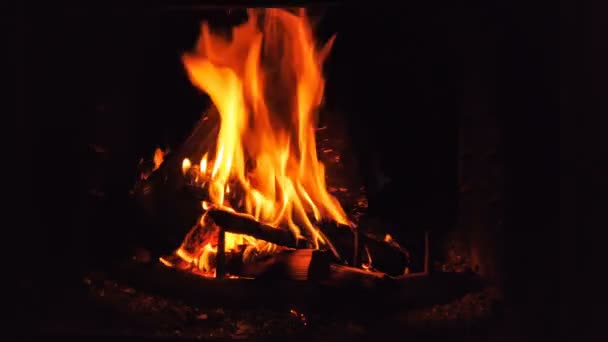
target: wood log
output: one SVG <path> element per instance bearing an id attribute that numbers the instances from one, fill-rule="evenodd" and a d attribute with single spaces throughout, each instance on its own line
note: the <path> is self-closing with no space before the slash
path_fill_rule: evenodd
<path id="1" fill-rule="evenodd" d="M 374 288 L 383 283 L 391 282 L 391 278 L 386 275 L 385 273 L 365 270 L 358 268 L 343 265 L 331 264 L 329 268 L 328 277 L 322 282 L 325 284 L 334 287 L 351 287 Z"/>
<path id="2" fill-rule="evenodd" d="M 216 279 L 221 279 L 225 277 L 226 271 L 226 263 L 225 240 L 225 230 L 220 227 L 218 234 L 218 242 L 216 258 Z"/>
<path id="3" fill-rule="evenodd" d="M 338 254 L 343 257 L 341 259 L 350 266 L 359 267 L 360 265 L 358 254 L 360 254 L 355 250 L 355 246 L 358 239 L 357 236 L 358 232 L 357 229 L 345 225 L 341 225 L 333 221 L 324 220 L 319 223 L 319 230 L 322 231 L 329 241 L 331 241 Z"/>
<path id="4" fill-rule="evenodd" d="M 319 283 L 304 281 L 296 281 L 285 279 L 274 279 L 270 281 L 262 281 L 243 278 L 232 278 L 216 279 L 199 276 L 193 273 L 165 266 L 159 263 L 144 264 L 140 263 L 127 262 L 112 272 L 113 277 L 139 290 L 162 295 L 182 300 L 194 305 L 217 307 L 256 308 L 278 307 L 288 310 L 298 301 L 304 303 L 317 295 Z"/>
<path id="5" fill-rule="evenodd" d="M 293 248 L 301 247 L 302 243 L 289 231 L 263 224 L 248 216 L 248 215 L 232 213 L 224 210 L 214 209 L 208 211 L 209 217 L 220 227 L 227 232 L 248 235 L 258 239 L 273 243 L 282 246 Z"/>
<path id="6" fill-rule="evenodd" d="M 190 135 L 179 148 L 169 153 L 166 158 L 156 171 L 153 172 L 147 179 L 139 181 L 134 188 L 133 192 L 139 200 L 146 200 L 158 193 L 166 194 L 181 190 L 184 185 L 184 179 L 181 166 L 184 158 L 189 158 L 195 165 L 205 153 L 211 151 L 217 135 L 219 114 L 213 106 L 204 117 L 201 118 Z"/>
<path id="7" fill-rule="evenodd" d="M 367 256 L 369 252 L 374 269 L 388 274 L 392 276 L 398 276 L 404 274 L 405 269 L 409 264 L 409 260 L 406 251 L 400 249 L 380 239 L 361 232 L 357 229 L 331 222 L 325 221 L 321 223 L 320 228 L 331 241 L 340 254 L 344 256 L 347 261 L 349 266 L 361 268 L 362 264 L 367 262 Z"/>
<path id="8" fill-rule="evenodd" d="M 181 166 L 182 160 L 187 157 L 196 165 L 206 151 L 213 151 L 213 146 L 217 133 L 218 115 L 215 109 L 211 108 L 207 114 L 199 120 L 191 135 L 184 142 L 180 147 L 169 152 L 160 167 L 146 178 L 138 180 L 131 192 L 131 198 L 135 207 L 135 218 L 142 230 L 141 234 L 146 234 L 146 244 L 155 255 L 163 255 L 169 252 L 178 245 L 183 237 L 199 218 L 202 213 L 200 201 L 184 189 L 184 178 Z"/>
<path id="9" fill-rule="evenodd" d="M 207 189 L 197 186 L 185 184 L 183 188 L 185 192 L 192 196 L 194 198 L 198 201 L 209 201 L 209 195 Z"/>
<path id="10" fill-rule="evenodd" d="M 367 249 L 371 257 L 372 265 L 374 269 L 384 272 L 391 276 L 399 276 L 404 274 L 405 270 L 409 263 L 408 257 L 404 252 L 382 240 L 373 237 L 366 234 L 360 234 L 360 245 Z"/>
<path id="11" fill-rule="evenodd" d="M 253 277 L 260 280 L 267 279 L 287 279 L 301 281 L 326 279 L 329 273 L 331 259 L 331 255 L 326 251 L 310 249 L 298 249 L 296 250 L 288 250 L 277 254 L 262 261 L 247 263 L 243 265 L 239 275 L 249 277 Z"/>
<path id="12" fill-rule="evenodd" d="M 353 311 L 402 309 L 407 305 L 426 305 L 437 304 L 461 297 L 465 293 L 478 289 L 483 285 L 477 275 L 463 273 L 431 274 L 424 277 L 400 277 L 388 282 L 374 280 L 374 274 L 360 274 L 364 271 L 338 265 L 332 265 L 333 275 L 328 276 L 336 281 L 298 281 L 276 278 L 271 281 L 232 278 L 220 279 L 205 278 L 188 272 L 164 266 L 159 263 L 141 263 L 129 261 L 110 271 L 113 280 L 117 280 L 129 285 L 139 291 L 159 294 L 185 301 L 190 304 L 210 307 L 261 308 L 275 307 L 288 310 L 295 307 L 329 311 L 334 310 L 348 313 Z M 362 279 L 368 279 L 368 286 L 351 286 Z"/>
<path id="13" fill-rule="evenodd" d="M 361 267 L 362 263 L 367 262 L 367 255 L 371 255 L 373 269 L 386 273 L 391 276 L 398 276 L 403 275 L 405 270 L 411 263 L 406 252 L 380 239 L 347 226 L 325 221 L 320 224 L 320 229 L 332 243 L 337 251 L 337 255 L 341 255 L 348 265 L 354 267 Z M 296 240 L 293 234 L 287 230 L 260 223 L 248 215 L 233 213 L 224 210 L 212 209 L 208 214 L 218 225 L 228 232 L 247 235 L 279 245 L 291 248 L 305 248 L 309 245 L 305 239 Z M 202 188 L 192 186 L 187 188 L 189 192 L 196 194 L 196 199 L 205 199 L 206 193 Z M 343 260 L 337 258 L 337 263 Z"/>
<path id="14" fill-rule="evenodd" d="M 167 203 L 183 197 L 183 194 L 192 195 L 184 191 L 184 177 L 182 171 L 181 165 L 184 158 L 189 158 L 195 163 L 201 158 L 204 153 L 213 147 L 214 140 L 217 134 L 218 124 L 218 117 L 217 110 L 212 107 L 205 116 L 203 116 L 196 125 L 192 133 L 179 148 L 169 153 L 159 168 L 150 174 L 146 179 L 142 179 L 137 182 L 131 192 L 134 199 L 150 218 L 157 218 L 172 209 L 167 208 Z M 195 202 L 196 198 L 192 196 L 188 200 Z M 193 213 L 188 216 L 197 216 L 199 213 Z"/>

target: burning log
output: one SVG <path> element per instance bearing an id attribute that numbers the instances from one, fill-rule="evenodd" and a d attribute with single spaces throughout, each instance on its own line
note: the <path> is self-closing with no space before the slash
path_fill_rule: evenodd
<path id="1" fill-rule="evenodd" d="M 203 306 L 213 306 L 242 308 L 251 307 L 283 307 L 288 310 L 301 295 L 302 301 L 312 299 L 317 292 L 317 283 L 297 281 L 287 279 L 275 278 L 272 282 L 256 281 L 245 278 L 235 278 L 213 279 L 182 270 L 168 267 L 155 263 L 147 264 L 128 262 L 113 270 L 112 275 L 133 287 L 152 293 L 156 293 Z M 293 296 L 296 292 L 299 296 Z"/>
<path id="2" fill-rule="evenodd" d="M 319 228 L 323 232 L 336 248 L 338 254 L 342 256 L 349 265 L 357 267 L 360 265 L 359 258 L 358 230 L 349 226 L 339 224 L 333 221 L 324 220 L 320 223 Z"/>
<path id="3" fill-rule="evenodd" d="M 299 307 L 313 306 L 321 310 L 360 310 L 364 307 L 383 309 L 416 305 L 429 305 L 460 297 L 465 293 L 478 289 L 483 285 L 477 275 L 466 273 L 437 273 L 424 277 L 401 277 L 394 279 L 385 279 L 376 274 L 341 265 L 331 265 L 330 272 L 325 280 L 315 281 L 298 281 L 282 278 L 268 277 L 273 281 L 261 281 L 242 278 L 211 279 L 178 269 L 166 267 L 157 263 L 149 263 L 127 262 L 112 270 L 109 275 L 139 290 L 151 293 L 156 293 L 202 306 L 214 306 L 243 308 L 248 307 L 279 307 L 290 310 L 295 305 Z M 313 263 L 316 256 L 313 251 Z"/>
<path id="4" fill-rule="evenodd" d="M 212 219 L 219 228 L 219 232 L 217 254 L 216 279 L 222 279 L 225 275 L 225 232 L 228 231 L 232 233 L 247 235 L 285 247 L 297 248 L 298 241 L 293 234 L 288 231 L 263 224 L 245 215 L 233 213 L 223 210 L 212 209 L 207 212 L 208 217 Z M 247 265 L 244 270 L 244 275 L 259 275 L 260 272 L 268 271 L 269 269 L 280 270 L 286 266 L 287 272 L 291 271 L 292 275 L 298 279 L 308 279 L 308 268 L 312 254 L 299 253 L 309 258 L 303 258 L 287 259 L 282 260 L 288 262 L 277 262 L 280 257 L 272 258 L 263 262 L 259 262 L 254 265 Z"/>
<path id="5" fill-rule="evenodd" d="M 201 155 L 211 147 L 218 130 L 217 120 L 219 116 L 216 108 L 212 106 L 206 114 L 197 124 L 191 135 L 184 141 L 180 148 L 168 154 L 165 160 L 159 165 L 157 169 L 146 178 L 137 183 L 134 190 L 135 195 L 146 195 L 150 194 L 150 190 L 158 191 L 162 190 L 167 191 L 181 191 L 184 184 L 184 179 L 181 166 L 184 159 Z M 148 189 L 148 191 L 143 190 Z"/>
<path id="6" fill-rule="evenodd" d="M 202 224 L 218 236 L 217 244 L 203 239 L 180 249 L 179 257 L 196 266 L 199 271 L 210 273 L 214 269 L 218 280 L 231 273 L 230 267 L 242 267 L 253 275 L 267 274 L 278 267 L 292 279 L 308 279 L 317 254 L 311 250 L 300 250 L 321 245 L 334 255 L 332 261 L 339 264 L 329 267 L 329 260 L 320 263 L 330 281 L 346 281 L 363 282 L 385 278 L 384 273 L 361 270 L 362 266 L 394 275 L 403 274 L 407 265 L 407 255 L 388 243 L 360 234 L 358 229 L 348 226 L 350 221 L 342 205 L 327 191 L 325 168 L 318 161 L 315 130 L 324 81 L 321 68 L 304 67 L 311 65 L 321 66 L 333 43 L 333 38 L 318 52 L 312 38 L 312 29 L 305 13 L 270 9 L 262 11 L 250 11 L 246 22 L 239 27 L 240 32 L 255 32 L 255 34 L 236 34 L 222 44 L 207 44 L 207 39 L 225 40 L 225 36 L 213 34 L 205 23 L 197 48 L 183 55 L 182 60 L 192 84 L 208 94 L 214 104 L 213 111 L 203 118 L 183 145 L 161 164 L 155 160 L 155 172 L 145 177 L 137 194 L 149 213 L 154 217 L 168 208 L 180 218 L 179 228 L 192 225 L 200 214 L 201 200 L 203 208 L 226 208 L 208 210 L 201 218 L 209 218 L 215 225 Z M 266 241 L 261 245 L 297 249 L 288 253 L 283 251 L 266 260 L 244 261 L 241 266 L 230 262 L 246 255 L 239 247 L 258 248 L 258 240 Z M 241 50 L 247 45 L 254 58 L 243 64 Z M 322 151 L 337 163 L 341 157 L 332 148 Z M 276 222 L 274 227 L 254 220 L 251 213 L 260 213 L 265 222 Z M 319 227 L 316 222 L 323 219 L 335 222 Z M 298 230 L 307 238 L 299 239 L 291 230 Z M 275 24 L 282 28 L 278 33 L 272 28 Z M 233 78 L 222 77 L 229 70 Z M 215 265 L 210 265 L 212 252 Z M 341 246 L 337 249 L 334 240 Z"/>
<path id="7" fill-rule="evenodd" d="M 384 272 L 391 276 L 399 276 L 404 274 L 405 269 L 409 264 L 408 252 L 401 247 L 401 249 L 385 241 L 361 232 L 356 228 L 354 229 L 348 226 L 340 225 L 334 222 L 326 222 L 321 223 L 321 228 L 337 248 L 340 254 L 346 256 L 353 256 L 348 259 L 349 266 L 356 267 L 360 267 L 364 264 L 370 264 L 375 269 L 379 271 Z"/>
<path id="8" fill-rule="evenodd" d="M 254 277 L 261 280 L 266 279 L 287 279 L 300 281 L 326 279 L 330 271 L 330 266 L 331 256 L 325 251 L 310 249 L 299 249 L 286 251 L 275 255 L 263 261 L 244 264 L 240 272 L 241 276 Z"/>
<path id="9" fill-rule="evenodd" d="M 184 190 L 194 198 L 199 201 L 209 201 L 209 195 L 207 190 L 206 189 L 199 186 L 195 186 L 189 185 L 185 184 L 187 185 L 184 185 Z"/>
<path id="10" fill-rule="evenodd" d="M 286 230 L 263 224 L 245 215 L 227 212 L 223 210 L 212 209 L 207 212 L 209 216 L 221 229 L 232 233 L 248 235 L 258 239 L 273 243 L 278 245 L 297 249 L 298 245 L 302 246 L 301 242 L 296 239 L 292 233 Z"/>
<path id="11" fill-rule="evenodd" d="M 214 143 L 213 139 L 217 134 L 218 127 L 217 122 L 218 114 L 215 107 L 211 107 L 207 114 L 198 122 L 192 133 L 184 142 L 179 149 L 169 153 L 157 169 L 144 179 L 140 179 L 133 188 L 132 193 L 134 199 L 144 211 L 147 216 L 158 220 L 160 215 L 168 215 L 171 210 L 170 201 L 182 200 L 195 203 L 197 196 L 193 196 L 191 192 L 184 190 L 185 181 L 181 166 L 183 159 L 202 154 Z M 200 212 L 196 210 L 190 213 L 185 213 L 184 221 L 192 221 L 200 216 Z"/>
<path id="12" fill-rule="evenodd" d="M 353 286 L 369 288 L 374 288 L 383 282 L 389 282 L 391 279 L 384 273 L 365 270 L 358 268 L 335 264 L 331 264 L 329 270 L 328 277 L 324 282 L 324 284 L 337 287 L 346 287 Z"/>
<path id="13" fill-rule="evenodd" d="M 365 234 L 360 234 L 360 243 L 366 250 L 369 254 L 373 268 L 379 270 L 388 274 L 388 275 L 395 276 L 403 275 L 407 266 L 409 265 L 408 255 L 403 251 L 384 241 Z"/>
<path id="14" fill-rule="evenodd" d="M 131 191 L 131 196 L 137 210 L 136 217 L 142 227 L 156 226 L 156 229 L 146 229 L 145 233 L 149 241 L 147 245 L 155 255 L 164 255 L 177 245 L 188 230 L 201 217 L 202 209 L 199 200 L 184 188 L 185 181 L 181 166 L 184 158 L 199 155 L 215 143 L 214 139 L 219 128 L 217 124 L 219 116 L 216 109 L 212 106 L 196 125 L 191 135 L 184 141 L 180 147 L 169 152 L 155 170 L 145 177 L 138 180 Z"/>
<path id="15" fill-rule="evenodd" d="M 218 239 L 217 254 L 216 259 L 217 257 L 216 272 L 216 278 L 220 279 L 224 277 L 226 273 L 225 266 L 226 261 L 225 250 L 225 229 L 220 229 L 218 233 Z"/>
<path id="16" fill-rule="evenodd" d="M 350 267 L 360 267 L 368 253 L 374 268 L 391 276 L 403 275 L 409 261 L 406 252 L 384 241 L 359 232 L 348 227 L 335 224 L 323 224 L 322 228 L 334 243 L 338 241 L 340 252 L 349 252 L 342 255 L 352 255 L 354 260 Z M 282 246 L 293 248 L 302 247 L 303 240 L 297 241 L 292 233 L 286 230 L 272 227 L 258 222 L 248 216 L 215 209 L 211 209 L 208 213 L 209 217 L 219 226 L 226 231 L 239 234 L 244 234 Z"/>

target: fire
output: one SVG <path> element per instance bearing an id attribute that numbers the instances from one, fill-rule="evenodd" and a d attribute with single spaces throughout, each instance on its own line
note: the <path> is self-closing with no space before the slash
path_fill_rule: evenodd
<path id="1" fill-rule="evenodd" d="M 200 165 L 200 173 L 204 175 L 205 173 L 206 175 L 207 167 L 207 154 L 205 154 L 201 160 Z"/>
<path id="2" fill-rule="evenodd" d="M 153 165 L 144 162 L 143 158 L 140 160 L 139 165 L 143 170 L 140 171 L 140 179 L 145 180 L 150 176 L 150 174 L 157 170 L 161 165 L 164 161 L 164 159 L 168 152 L 168 149 L 164 151 L 160 148 L 156 148 L 154 152 L 153 159 L 152 158 Z"/>
<path id="3" fill-rule="evenodd" d="M 154 165 L 154 166 L 153 170 L 157 170 L 160 166 L 163 163 L 166 152 L 164 152 L 161 148 L 157 148 L 155 151 L 153 159 Z"/>
<path id="4" fill-rule="evenodd" d="M 209 202 L 202 202 L 204 210 L 213 207 L 251 215 L 255 220 L 277 228 L 288 229 L 297 237 L 309 240 L 316 249 L 327 244 L 316 225 L 321 219 L 331 219 L 341 224 L 350 225 L 342 206 L 327 191 L 324 165 L 318 160 L 315 136 L 317 111 L 322 103 L 325 82 L 322 75 L 322 65 L 332 46 L 335 35 L 321 49 L 317 48 L 310 23 L 304 10 L 293 13 L 283 9 L 248 10 L 248 21 L 232 30 L 232 40 L 215 33 L 204 22 L 195 52 L 183 55 L 183 62 L 192 83 L 209 95 L 220 115 L 220 126 L 215 147 L 201 157 L 199 165 L 193 166 L 191 159 L 183 159 L 182 170 L 184 174 L 195 173 L 195 183 L 208 189 Z M 214 230 L 203 215 L 201 223 L 190 232 L 176 253 L 185 262 L 196 265 L 204 273 L 213 269 L 207 265 L 209 258 L 216 250 L 216 242 L 210 237 L 199 239 Z M 272 252 L 277 246 L 243 235 L 226 233 L 226 251 L 234 250 L 242 246 L 259 252 Z"/>
<path id="5" fill-rule="evenodd" d="M 182 170 L 185 175 L 190 169 L 191 167 L 191 161 L 187 158 L 185 158 L 182 163 Z"/>

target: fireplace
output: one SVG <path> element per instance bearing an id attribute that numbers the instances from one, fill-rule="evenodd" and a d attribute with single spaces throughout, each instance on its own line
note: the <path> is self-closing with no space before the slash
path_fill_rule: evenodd
<path id="1" fill-rule="evenodd" d="M 415 4 L 406 14 L 384 9 L 371 12 L 364 7 L 331 4 L 282 9 L 198 6 L 92 9 L 77 7 L 28 12 L 21 33 L 32 41 L 24 47 L 24 80 L 35 82 L 36 74 L 55 81 L 52 85 L 26 87 L 36 99 L 25 106 L 37 131 L 29 146 L 33 160 L 45 166 L 31 182 L 40 194 L 55 194 L 64 201 L 30 205 L 38 210 L 31 249 L 53 258 L 53 268 L 30 253 L 38 273 L 23 276 L 22 290 L 33 294 L 25 307 L 47 304 L 36 316 L 36 331 L 45 336 L 151 336 L 195 338 L 312 338 L 319 339 L 368 338 L 396 333 L 412 336 L 469 336 L 495 327 L 501 322 L 502 284 L 503 165 L 501 125 L 491 110 L 492 93 L 487 87 L 492 57 L 484 47 L 493 36 L 475 25 L 484 26 L 482 10 Z M 41 287 L 39 279 L 58 279 Z"/>

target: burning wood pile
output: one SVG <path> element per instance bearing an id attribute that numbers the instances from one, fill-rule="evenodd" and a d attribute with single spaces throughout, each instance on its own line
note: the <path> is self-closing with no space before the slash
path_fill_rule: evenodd
<path id="1" fill-rule="evenodd" d="M 200 203 L 200 211 L 194 211 L 197 221 L 174 252 L 159 259 L 163 265 L 214 278 L 244 278 L 284 277 L 288 279 L 367 283 L 407 274 L 408 252 L 388 236 L 378 238 L 361 233 L 355 223 L 348 217 L 339 201 L 327 190 L 325 166 L 319 160 L 316 136 L 319 109 L 323 102 L 324 84 L 322 66 L 331 49 L 335 35 L 319 49 L 313 37 L 313 30 L 304 10 L 290 11 L 283 9 L 249 9 L 247 21 L 227 35 L 213 30 L 207 23 L 203 23 L 199 40 L 194 51 L 183 56 L 183 63 L 193 84 L 209 96 L 213 105 L 180 149 L 165 156 L 161 150 L 156 152 L 152 171 L 144 174 L 136 187 L 136 194 L 145 206 L 153 196 L 168 196 L 177 191 L 185 192 Z"/>

